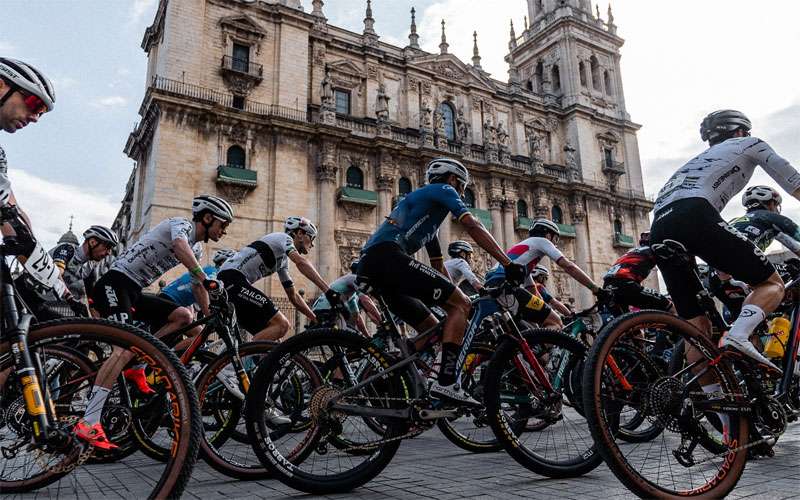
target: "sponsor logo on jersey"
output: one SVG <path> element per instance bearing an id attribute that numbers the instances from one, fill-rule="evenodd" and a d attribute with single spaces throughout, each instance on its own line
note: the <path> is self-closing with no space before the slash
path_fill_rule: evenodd
<path id="1" fill-rule="evenodd" d="M 716 190 L 726 179 L 735 174 L 738 173 L 741 169 L 738 165 L 734 165 L 731 169 L 725 172 L 716 180 L 712 186 L 712 188 Z"/>

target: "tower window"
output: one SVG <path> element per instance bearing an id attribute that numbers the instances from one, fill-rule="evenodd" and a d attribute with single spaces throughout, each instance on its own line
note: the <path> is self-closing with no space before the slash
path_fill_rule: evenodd
<path id="1" fill-rule="evenodd" d="M 364 189 L 364 177 L 363 173 L 359 167 L 352 166 L 347 169 L 346 176 L 346 186 L 359 189 Z"/>
<path id="2" fill-rule="evenodd" d="M 411 181 L 405 177 L 401 177 L 398 182 L 398 191 L 400 196 L 404 196 L 408 194 L 413 190 Z"/>
<path id="3" fill-rule="evenodd" d="M 617 217 L 614 221 L 614 232 L 617 234 L 622 234 L 623 232 L 623 226 L 621 220 Z"/>
<path id="4" fill-rule="evenodd" d="M 463 200 L 465 204 L 468 208 L 475 208 L 475 197 L 474 192 L 470 189 L 468 188 L 464 190 Z"/>
<path id="5" fill-rule="evenodd" d="M 552 83 L 554 92 L 561 92 L 561 87 L 560 70 L 558 64 L 552 66 L 551 75 Z"/>
<path id="6" fill-rule="evenodd" d="M 335 89 L 334 92 L 336 110 L 336 114 L 349 115 L 351 111 L 351 96 L 349 91 L 339 89 Z"/>
<path id="7" fill-rule="evenodd" d="M 232 69 L 239 72 L 248 73 L 249 67 L 250 47 L 246 45 L 233 42 L 232 61 Z"/>
<path id="8" fill-rule="evenodd" d="M 612 83 L 610 75 L 608 71 L 604 71 L 604 78 L 605 90 L 606 94 L 610 96 L 613 95 L 613 90 Z"/>
<path id="9" fill-rule="evenodd" d="M 586 66 L 584 62 L 585 61 L 580 61 L 579 64 L 579 73 L 580 83 L 582 87 L 586 87 L 587 85 Z"/>
<path id="10" fill-rule="evenodd" d="M 590 59 L 590 67 L 593 86 L 594 90 L 601 90 L 600 87 L 601 84 L 599 68 L 599 63 L 596 57 L 592 56 Z"/>
<path id="11" fill-rule="evenodd" d="M 241 147 L 237 145 L 233 145 L 227 150 L 226 161 L 226 165 L 239 168 L 245 168 L 246 164 L 246 155 L 245 150 Z"/>
<path id="12" fill-rule="evenodd" d="M 439 107 L 439 111 L 441 114 L 443 119 L 446 138 L 451 141 L 455 140 L 455 118 L 453 109 L 451 105 L 446 102 L 442 102 Z"/>
<path id="13" fill-rule="evenodd" d="M 528 216 L 528 207 L 526 202 L 525 201 L 520 199 L 517 203 L 517 216 L 521 218 L 527 218 Z"/>
<path id="14" fill-rule="evenodd" d="M 563 224 L 564 219 L 563 216 L 563 212 L 561 208 L 557 205 L 554 205 L 551 210 L 551 217 L 552 221 L 558 224 Z"/>
<path id="15" fill-rule="evenodd" d="M 543 90 L 544 72 L 544 67 L 543 62 L 539 61 L 536 66 L 535 76 L 536 80 L 536 92 L 541 94 Z"/>
<path id="16" fill-rule="evenodd" d="M 610 148 L 605 148 L 604 151 L 604 159 L 606 167 L 613 170 L 615 161 L 614 160 L 614 153 L 612 149 Z"/>

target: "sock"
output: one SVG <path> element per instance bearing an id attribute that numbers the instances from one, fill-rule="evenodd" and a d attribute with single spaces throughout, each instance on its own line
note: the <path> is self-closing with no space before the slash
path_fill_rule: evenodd
<path id="1" fill-rule="evenodd" d="M 84 420 L 88 425 L 92 426 L 100 422 L 103 407 L 111 389 L 95 385 L 92 389 L 84 416 Z"/>
<path id="2" fill-rule="evenodd" d="M 455 381 L 455 375 L 457 359 L 461 346 L 454 343 L 443 343 L 440 370 L 438 376 L 439 385 L 445 386 L 452 385 Z"/>
<path id="3" fill-rule="evenodd" d="M 730 425 L 730 420 L 728 415 L 723 413 L 715 412 L 721 422 L 723 426 L 723 434 L 727 440 L 728 432 Z M 713 384 L 703 385 L 702 389 L 704 393 L 722 392 L 721 387 L 719 383 L 715 383 Z"/>
<path id="4" fill-rule="evenodd" d="M 727 334 L 738 341 L 748 341 L 749 337 L 755 329 L 765 318 L 765 312 L 759 307 L 752 304 L 745 304 L 742 308 L 740 313 Z"/>

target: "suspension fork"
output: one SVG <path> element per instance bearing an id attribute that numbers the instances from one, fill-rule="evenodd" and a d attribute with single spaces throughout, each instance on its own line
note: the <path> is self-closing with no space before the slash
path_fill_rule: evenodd
<path id="1" fill-rule="evenodd" d="M 50 424 L 45 403 L 45 395 L 39 379 L 39 373 L 30 352 L 27 340 L 27 333 L 32 316 L 25 315 L 10 336 L 11 348 L 14 359 L 15 372 L 22 386 L 26 411 L 31 421 L 34 440 L 37 444 L 43 444 L 47 442 L 49 436 Z M 12 301 L 4 300 L 4 306 L 7 314 L 11 312 L 8 308 L 13 307 L 13 313 L 16 317 L 16 307 Z M 8 296 L 4 289 L 4 299 Z M 3 288 L 10 287 L 4 283 Z"/>

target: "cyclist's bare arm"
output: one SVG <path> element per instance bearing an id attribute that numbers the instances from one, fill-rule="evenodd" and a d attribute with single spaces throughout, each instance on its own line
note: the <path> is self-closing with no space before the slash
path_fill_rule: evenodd
<path id="1" fill-rule="evenodd" d="M 448 271 L 447 270 L 444 265 L 444 260 L 442 255 L 441 248 L 438 237 L 436 237 L 426 244 L 426 250 L 428 254 L 431 265 L 433 268 L 442 274 L 450 281 L 452 281 Z"/>
<path id="2" fill-rule="evenodd" d="M 294 251 L 294 252 L 289 253 L 288 257 L 297 267 L 300 272 L 307 278 L 313 282 L 321 291 L 325 292 L 329 289 L 328 285 L 311 263 L 298 252 Z"/>
<path id="3" fill-rule="evenodd" d="M 376 324 L 376 325 L 381 323 L 381 316 L 380 312 L 377 308 L 372 300 L 366 295 L 361 294 L 359 298 L 359 302 L 365 312 L 372 322 Z"/>
<path id="4" fill-rule="evenodd" d="M 561 256 L 556 263 L 569 275 L 581 284 L 593 291 L 599 289 L 598 285 L 579 267 L 567 258 Z"/>
<path id="5" fill-rule="evenodd" d="M 472 214 L 466 212 L 459 220 L 469 234 L 478 245 L 485 250 L 496 260 L 502 265 L 505 266 L 511 263 L 511 261 L 504 251 L 489 232 L 484 227 Z"/>
<path id="6" fill-rule="evenodd" d="M 366 337 L 370 336 L 364 320 L 361 314 L 356 314 L 355 322 L 358 330 L 360 332 Z"/>
<path id="7" fill-rule="evenodd" d="M 192 291 L 198 304 L 205 315 L 209 314 L 209 299 L 208 294 L 202 284 L 207 278 L 198 261 L 192 248 L 186 239 L 176 238 L 173 242 L 173 249 L 176 257 L 189 271 L 193 278 Z"/>
<path id="8" fill-rule="evenodd" d="M 567 316 L 573 313 L 567 306 L 557 299 L 553 298 L 552 299 L 549 304 L 556 311 L 563 316 Z"/>
<path id="9" fill-rule="evenodd" d="M 311 321 L 316 321 L 317 319 L 315 314 L 308 305 L 297 292 L 293 286 L 284 287 L 284 290 L 288 299 L 295 307 L 299 311 L 304 315 Z"/>

